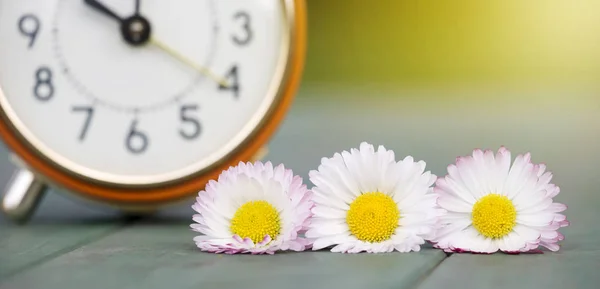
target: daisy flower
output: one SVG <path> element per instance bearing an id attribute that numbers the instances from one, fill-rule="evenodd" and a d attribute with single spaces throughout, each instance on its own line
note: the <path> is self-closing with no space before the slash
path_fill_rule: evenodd
<path id="1" fill-rule="evenodd" d="M 496 154 L 489 150 L 484 151 L 477 149 L 469 156 L 457 158 L 456 164 L 448 166 L 448 175 L 436 181 L 435 192 L 439 195 L 438 204 L 448 212 L 440 218 L 440 227 L 433 241 L 435 246 L 449 252 L 460 252 L 467 251 L 479 253 L 493 253 L 499 251 L 514 253 L 536 250 L 541 246 L 556 252 L 559 248 L 558 242 L 565 238 L 556 230 L 569 224 L 564 214 L 559 214 L 567 208 L 564 204 L 553 202 L 553 198 L 559 193 L 559 187 L 550 183 L 552 176 L 544 164 L 532 164 L 530 153 L 517 156 L 511 166 L 511 152 L 502 146 Z"/>
<path id="2" fill-rule="evenodd" d="M 304 232 L 310 220 L 312 206 L 311 193 L 302 182 L 300 176 L 294 176 L 292 171 L 281 165 L 274 168 L 270 162 L 264 164 L 260 162 L 250 163 L 239 162 L 238 166 L 232 167 L 221 173 L 217 181 L 210 180 L 204 190 L 200 191 L 192 208 L 197 212 L 193 217 L 194 222 L 190 227 L 195 231 L 203 234 L 194 238 L 195 243 L 202 251 L 231 254 L 240 253 L 263 254 L 272 254 L 279 250 L 303 251 L 310 243 L 297 235 Z"/>
<path id="3" fill-rule="evenodd" d="M 436 197 L 431 188 L 437 177 L 429 172 L 424 172 L 426 164 L 423 160 L 416 162 L 409 156 L 396 163 L 394 152 L 381 146 L 375 151 L 374 146 L 363 141 L 357 149 L 334 154 L 332 158 L 323 158 L 317 170 L 309 171 L 309 177 L 316 187 L 312 188 L 314 204 L 312 220 L 306 235 L 313 242 L 313 251 L 334 245 L 331 252 L 353 253 L 366 252 L 370 253 L 391 252 L 395 250 L 401 252 L 419 251 L 426 238 L 433 232 L 440 211 L 436 206 Z"/>

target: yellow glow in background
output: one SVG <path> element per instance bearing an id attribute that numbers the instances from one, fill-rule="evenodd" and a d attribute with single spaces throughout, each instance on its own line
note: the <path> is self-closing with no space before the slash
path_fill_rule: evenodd
<path id="1" fill-rule="evenodd" d="M 437 0 L 307 0 L 309 17 L 309 43 L 304 83 L 347 84 L 378 84 L 396 87 L 437 87 L 474 86 L 534 88 L 571 87 L 597 90 L 600 79 L 600 0 L 510 0 L 506 1 L 488 0 Z"/>

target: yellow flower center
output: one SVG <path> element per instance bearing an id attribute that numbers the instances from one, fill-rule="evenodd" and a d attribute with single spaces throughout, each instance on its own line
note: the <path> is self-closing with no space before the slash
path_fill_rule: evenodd
<path id="1" fill-rule="evenodd" d="M 361 195 L 352 202 L 346 216 L 346 221 L 352 234 L 362 241 L 374 243 L 389 240 L 399 225 L 400 212 L 394 200 L 389 196 L 380 192 L 369 192 Z"/>
<path id="2" fill-rule="evenodd" d="M 249 238 L 256 244 L 262 241 L 267 234 L 274 240 L 279 234 L 281 229 L 281 223 L 279 214 L 276 208 L 268 202 L 260 200 L 261 201 L 251 201 L 244 204 L 237 209 L 231 221 L 230 229 L 232 233 L 244 238 Z"/>
<path id="3" fill-rule="evenodd" d="M 481 234 L 489 238 L 500 238 L 510 233 L 516 224 L 516 210 L 511 200 L 504 196 L 497 194 L 490 194 L 481 198 L 474 204 L 472 212 L 472 222 L 474 227 Z"/>

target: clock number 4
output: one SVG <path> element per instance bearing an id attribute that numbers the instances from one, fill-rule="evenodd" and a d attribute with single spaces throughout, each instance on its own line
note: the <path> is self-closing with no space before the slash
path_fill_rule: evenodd
<path id="1" fill-rule="evenodd" d="M 137 124 L 138 122 L 135 118 L 130 126 L 129 131 L 126 137 L 125 143 L 126 147 L 130 152 L 134 154 L 138 154 L 142 153 L 148 148 L 149 140 L 145 133 L 137 129 Z"/>
<path id="2" fill-rule="evenodd" d="M 219 90 L 231 90 L 236 98 L 240 97 L 239 96 L 239 88 L 240 90 L 238 71 L 238 66 L 234 65 L 228 72 L 225 77 L 228 81 L 228 85 L 226 86 L 219 84 Z"/>
<path id="3" fill-rule="evenodd" d="M 237 37 L 239 36 L 233 34 L 232 39 L 237 45 L 241 46 L 249 44 L 253 37 L 253 31 L 251 27 L 251 19 L 250 15 L 246 12 L 244 12 L 240 11 L 240 12 L 235 13 L 233 18 L 237 21 L 239 19 L 241 19 L 242 27 L 244 32 L 242 37 Z"/>
<path id="4" fill-rule="evenodd" d="M 18 28 L 21 34 L 29 38 L 29 42 L 28 47 L 30 49 L 32 48 L 35 42 L 37 36 L 40 30 L 41 25 L 39 19 L 34 15 L 30 14 L 26 14 L 19 18 L 18 24 Z"/>

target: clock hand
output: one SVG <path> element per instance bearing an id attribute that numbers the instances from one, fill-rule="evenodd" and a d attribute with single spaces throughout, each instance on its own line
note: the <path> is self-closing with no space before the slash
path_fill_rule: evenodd
<path id="1" fill-rule="evenodd" d="M 116 20 L 120 23 L 121 23 L 125 20 L 119 16 L 114 12 L 104 5 L 96 0 L 84 0 L 84 3 L 95 9 L 103 14 L 112 18 Z"/>
<path id="2" fill-rule="evenodd" d="M 121 25 L 121 29 L 123 37 L 130 44 L 138 46 L 147 43 L 147 42 L 156 46 L 178 60 L 211 78 L 222 86 L 227 87 L 227 81 L 213 73 L 208 69 L 195 63 L 164 43 L 151 36 L 150 30 L 150 23 L 143 17 L 139 15 L 140 4 L 141 0 L 135 0 L 135 11 L 134 15 L 128 18 L 124 19 L 120 17 L 115 13 L 104 5 L 96 0 L 84 0 L 84 2 L 100 12 L 118 21 Z"/>
<path id="3" fill-rule="evenodd" d="M 199 65 L 195 63 L 164 43 L 158 40 L 154 37 L 150 37 L 149 43 L 156 46 L 178 60 L 187 65 L 191 67 L 205 75 L 211 78 L 216 82 L 222 86 L 226 87 L 228 86 L 227 82 L 224 78 L 220 77 L 213 73 L 207 68 Z"/>
<path id="4" fill-rule="evenodd" d="M 124 40 L 129 44 L 133 46 L 143 46 L 148 40 L 151 33 L 151 26 L 148 20 L 138 14 L 140 5 L 139 0 L 136 0 L 136 14 L 126 18 L 122 18 L 103 4 L 95 0 L 84 0 L 84 3 L 105 15 L 117 20 L 120 25 L 121 34 Z"/>
<path id="5" fill-rule="evenodd" d="M 140 15 L 139 10 L 140 12 L 140 4 L 141 0 L 135 0 L 135 10 L 134 15 Z"/>

